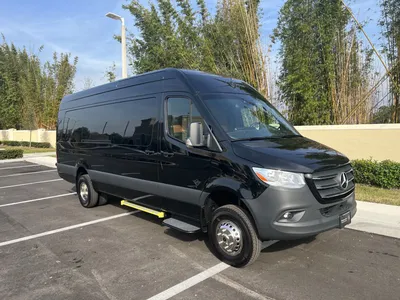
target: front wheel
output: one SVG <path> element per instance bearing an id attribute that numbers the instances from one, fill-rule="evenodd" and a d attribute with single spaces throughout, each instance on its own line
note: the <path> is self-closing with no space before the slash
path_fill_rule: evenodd
<path id="1" fill-rule="evenodd" d="M 248 214 L 242 209 L 234 205 L 227 205 L 217 208 L 213 213 L 212 219 L 210 223 L 208 232 L 213 245 L 220 259 L 229 264 L 236 267 L 243 267 L 252 264 L 259 256 L 261 249 L 261 244 L 254 226 Z"/>
<path id="2" fill-rule="evenodd" d="M 94 190 L 92 182 L 88 174 L 83 174 L 78 178 L 77 183 L 77 191 L 79 200 L 82 206 L 86 208 L 90 208 L 94 207 L 98 204 L 99 200 L 99 196 L 97 192 Z"/>

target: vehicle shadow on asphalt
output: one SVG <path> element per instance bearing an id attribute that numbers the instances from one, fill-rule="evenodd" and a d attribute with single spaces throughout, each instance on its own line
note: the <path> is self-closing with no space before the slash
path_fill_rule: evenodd
<path id="1" fill-rule="evenodd" d="M 202 232 L 194 233 L 191 234 L 178 231 L 162 225 L 162 219 L 158 219 L 158 218 L 149 214 L 143 212 L 139 212 L 131 216 L 137 218 L 150 222 L 164 228 L 164 234 L 165 234 L 171 237 L 179 240 L 183 242 L 192 242 L 196 241 L 203 242 L 209 251 L 217 258 L 219 258 L 218 254 L 215 250 L 207 234 Z M 120 203 L 120 199 L 108 199 L 108 204 L 121 208 L 129 212 L 135 210 L 128 207 L 121 207 Z"/>
<path id="2" fill-rule="evenodd" d="M 148 222 L 150 222 L 164 228 L 164 233 L 172 237 L 180 240 L 186 242 L 192 242 L 196 240 L 203 241 L 207 240 L 207 235 L 203 233 L 198 233 L 190 234 L 178 231 L 162 225 L 163 220 L 151 215 L 140 211 L 131 216 L 134 217 L 139 218 Z M 116 197 L 107 197 L 107 201 L 106 205 L 111 205 L 119 208 L 124 210 L 128 212 L 134 211 L 136 210 L 126 206 L 120 206 L 121 199 Z M 68 191 L 72 192 L 76 192 L 76 187 L 72 186 Z"/>
<path id="3" fill-rule="evenodd" d="M 277 252 L 285 250 L 296 247 L 300 245 L 308 244 L 312 243 L 316 240 L 316 236 L 312 236 L 310 237 L 304 238 L 296 240 L 292 240 L 284 241 L 286 240 L 279 241 L 265 248 L 260 252 L 264 253 L 268 253 Z"/>
<path id="4" fill-rule="evenodd" d="M 141 219 L 152 223 L 164 228 L 164 233 L 171 237 L 179 240 L 185 242 L 191 242 L 198 241 L 203 242 L 208 249 L 216 258 L 220 257 L 213 246 L 211 241 L 206 233 L 201 232 L 192 234 L 181 232 L 162 225 L 163 220 L 151 215 L 144 212 L 139 212 L 131 216 L 133 217 Z M 261 250 L 262 253 L 270 253 L 282 251 L 288 249 L 293 248 L 300 245 L 309 244 L 315 241 L 316 235 L 311 237 L 295 240 L 283 241 L 279 241 Z M 127 211 L 127 212 L 134 211 L 134 209 L 124 206 L 120 206 L 120 199 L 114 198 L 109 198 L 107 204 L 115 206 L 123 209 Z"/>
<path id="5" fill-rule="evenodd" d="M 162 225 L 163 220 L 147 213 L 139 211 L 132 216 L 160 226 L 165 229 L 164 233 L 170 236 L 178 239 L 185 242 L 189 242 L 197 240 L 201 241 L 205 240 L 206 235 L 202 233 L 197 233 L 191 234 L 178 231 Z M 125 206 L 121 206 L 120 203 L 121 199 L 113 198 L 108 200 L 108 205 L 112 205 L 125 210 L 128 212 L 136 210 Z"/>

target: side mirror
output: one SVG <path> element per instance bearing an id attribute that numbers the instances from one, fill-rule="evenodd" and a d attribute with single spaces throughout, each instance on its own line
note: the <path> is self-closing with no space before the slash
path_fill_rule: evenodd
<path id="1" fill-rule="evenodd" d="M 202 123 L 196 122 L 190 124 L 190 137 L 187 139 L 186 144 L 189 147 L 200 147 L 205 146 L 203 131 L 203 127 Z"/>

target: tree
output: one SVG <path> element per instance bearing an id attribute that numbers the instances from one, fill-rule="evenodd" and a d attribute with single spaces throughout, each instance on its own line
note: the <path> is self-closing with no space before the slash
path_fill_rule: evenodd
<path id="1" fill-rule="evenodd" d="M 137 0 L 133 0 L 122 8 L 128 9 L 135 19 L 135 25 L 140 32 L 140 36 L 130 36 L 128 49 L 135 72 L 141 73 L 169 67 L 194 69 L 242 79 L 261 90 L 264 95 L 268 96 L 267 71 L 265 65 L 265 57 L 260 41 L 258 16 L 259 4 L 258 0 L 247 1 L 243 0 L 220 0 L 215 17 L 209 14 L 204 0 L 197 0 L 197 6 L 194 10 L 189 0 L 176 0 L 176 7 L 168 0 L 157 0 L 157 5 L 151 2 L 149 8 L 145 8 Z"/>
<path id="2" fill-rule="evenodd" d="M 280 56 L 282 63 L 279 85 L 283 99 L 289 110 L 289 117 L 295 125 L 310 124 L 336 124 L 341 122 L 358 102 L 368 91 L 370 84 L 370 73 L 372 66 L 372 52 L 363 48 L 358 39 L 355 28 L 350 26 L 350 15 L 342 5 L 340 0 L 311 0 L 307 1 L 299 0 L 288 0 L 281 9 L 277 27 L 274 33 L 274 39 L 281 40 Z M 350 123 L 363 123 L 368 121 L 368 103 L 364 103 L 358 113 L 350 119 Z"/>
<path id="3" fill-rule="evenodd" d="M 22 63 L 23 65 L 23 59 L 26 59 L 26 53 L 21 55 L 13 44 L 7 44 L 3 35 L 3 42 L 0 46 L 0 126 L 3 128 L 20 128 L 22 120 L 21 116 L 22 106 L 22 102 L 23 102 L 20 90 L 18 86 L 18 82 L 23 74 Z"/>
<path id="4" fill-rule="evenodd" d="M 400 122 L 400 6 L 398 0 L 383 0 L 381 3 L 382 14 L 380 22 L 380 27 L 381 25 L 383 35 L 386 39 L 386 42 L 383 46 L 384 51 L 388 59 L 391 76 L 390 79 L 392 102 L 394 108 L 392 111 L 392 122 Z"/>
<path id="5" fill-rule="evenodd" d="M 38 101 L 39 105 L 35 105 L 37 109 L 40 108 L 40 110 L 36 110 L 37 125 L 39 128 L 54 129 L 56 126 L 58 110 L 60 102 L 65 95 L 72 93 L 74 88 L 73 81 L 76 71 L 76 66 L 78 62 L 78 58 L 76 57 L 72 58 L 70 54 L 61 53 L 60 55 L 53 53 L 53 62 L 46 62 L 42 72 L 44 80 L 42 101 Z"/>
<path id="6" fill-rule="evenodd" d="M 106 78 L 108 82 L 114 82 L 116 80 L 116 76 L 115 71 L 116 73 L 116 66 L 114 61 L 113 64 L 113 65 L 108 68 L 105 73 L 105 78 Z"/>
<path id="7" fill-rule="evenodd" d="M 22 100 L 21 114 L 22 118 L 22 126 L 31 130 L 40 127 L 41 119 L 44 109 L 44 104 L 43 91 L 45 84 L 45 79 L 44 79 L 39 58 L 35 55 L 27 55 L 24 68 L 25 68 L 25 74 L 20 79 L 18 84 L 21 92 Z"/>
<path id="8" fill-rule="evenodd" d="M 55 129 L 59 104 L 62 98 L 67 94 L 73 92 L 73 80 L 76 72 L 77 58 L 72 58 L 70 54 L 60 54 L 54 53 L 52 62 L 48 62 L 42 63 L 37 55 L 32 53 L 27 53 L 26 49 L 17 49 L 12 43 L 8 44 L 3 36 L 3 42 L 0 46 L 0 128 L 26 128 L 31 129 L 40 128 Z M 42 51 L 43 47 L 39 47 L 39 52 Z"/>
<path id="9" fill-rule="evenodd" d="M 177 1 L 177 5 L 181 7 L 186 5 L 186 9 L 181 11 L 187 15 L 180 14 L 173 6 L 169 0 L 162 1 L 162 0 L 157 1 L 158 7 L 153 3 L 149 3 L 151 8 L 147 9 L 139 3 L 139 1 L 133 0 L 130 4 L 122 6 L 131 12 L 135 19 L 135 26 L 140 30 L 140 37 L 132 37 L 129 39 L 128 52 L 133 58 L 133 67 L 136 73 L 141 73 L 169 67 L 183 67 L 190 66 L 199 62 L 196 54 L 192 48 L 193 40 L 197 40 L 198 34 L 197 29 L 194 24 L 190 20 L 192 13 L 190 5 L 185 1 Z M 196 32 L 194 36 L 189 34 Z M 186 24 L 185 19 L 190 21 Z"/>
<path id="10" fill-rule="evenodd" d="M 381 106 L 376 113 L 373 114 L 373 123 L 380 124 L 387 123 L 391 123 L 392 115 L 394 106 Z"/>
<path id="11" fill-rule="evenodd" d="M 219 5 L 216 16 L 205 29 L 205 35 L 210 45 L 217 69 L 221 73 L 225 75 L 240 78 L 257 88 L 267 97 L 269 97 L 268 82 L 268 73 L 266 61 L 266 55 L 260 41 L 259 24 L 259 0 L 248 1 L 238 0 L 222 0 Z"/>

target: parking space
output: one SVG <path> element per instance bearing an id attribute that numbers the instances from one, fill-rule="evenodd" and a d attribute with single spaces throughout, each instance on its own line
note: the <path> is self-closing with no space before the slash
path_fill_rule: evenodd
<path id="1" fill-rule="evenodd" d="M 20 173 L 18 170 L 15 174 L 11 174 L 3 175 L 3 177 L 0 177 L 1 185 L 0 189 L 5 189 L 19 185 L 23 186 L 24 184 L 31 183 L 38 183 L 42 181 L 47 181 L 54 180 L 61 181 L 57 177 L 57 172 L 53 169 L 49 170 L 45 170 L 34 172 L 30 172 Z M 41 172 L 45 171 L 45 173 Z"/>
<path id="2" fill-rule="evenodd" d="M 22 174 L 29 173 L 30 175 L 35 174 L 39 172 L 45 173 L 44 171 L 50 172 L 54 172 L 55 170 L 51 168 L 31 163 L 24 163 L 26 164 L 9 165 L 7 164 L 6 166 L 0 165 L 0 178 L 3 178 L 9 176 L 9 177 L 13 177 L 18 176 Z"/>
<path id="3" fill-rule="evenodd" d="M 161 227 L 161 221 L 155 217 L 119 206 L 118 202 L 86 210 L 79 204 L 72 185 L 60 179 L 54 169 L 22 162 L 0 164 L 0 299 L 205 299 L 399 299 L 400 289 L 400 240 L 345 229 L 326 232 L 313 239 L 291 242 L 279 242 L 264 249 L 256 263 L 246 269 L 235 269 L 227 266 L 216 259 L 210 250 L 207 238 L 203 234 L 187 235 Z"/>
<path id="4" fill-rule="evenodd" d="M 53 181 L 49 183 L 44 183 L 29 185 L 25 185 L 19 186 L 12 188 L 0 189 L 0 207 L 3 205 L 16 203 L 21 201 L 34 200 L 46 197 L 49 197 L 66 194 L 74 192 L 71 185 L 65 182 L 66 181 Z M 37 182 L 37 177 L 31 178 L 32 182 Z M 2 181 L 0 181 L 0 188 L 2 187 Z M 53 178 L 57 176 L 56 174 L 53 174 Z M 19 192 L 14 192 L 16 188 Z"/>

